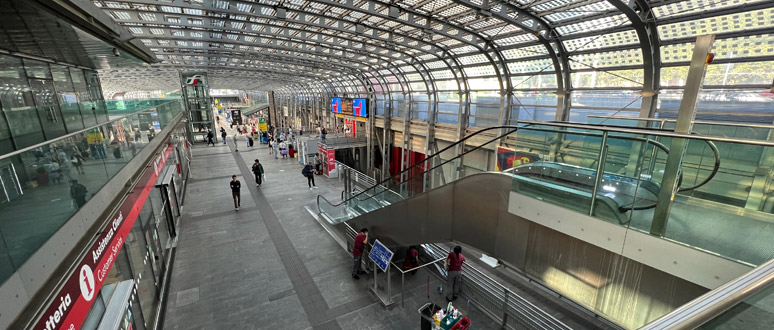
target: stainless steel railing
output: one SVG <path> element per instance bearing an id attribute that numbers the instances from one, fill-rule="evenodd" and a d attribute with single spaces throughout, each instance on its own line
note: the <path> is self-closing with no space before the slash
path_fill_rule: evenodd
<path id="1" fill-rule="evenodd" d="M 722 314 L 754 294 L 774 283 L 774 258 L 747 273 L 697 298 L 639 329 L 643 330 L 670 329 L 694 329 Z"/>

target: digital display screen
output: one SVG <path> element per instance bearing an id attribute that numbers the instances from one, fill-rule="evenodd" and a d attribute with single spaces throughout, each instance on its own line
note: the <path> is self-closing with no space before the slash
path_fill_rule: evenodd
<path id="1" fill-rule="evenodd" d="M 352 99 L 344 98 L 346 99 L 342 99 L 342 102 L 341 113 L 345 115 L 352 115 L 353 111 L 352 110 Z"/>
<path id="2" fill-rule="evenodd" d="M 361 99 L 353 99 L 352 106 L 353 112 L 352 112 L 354 116 L 367 118 L 368 117 L 367 106 L 367 99 L 359 98 Z"/>
<path id="3" fill-rule="evenodd" d="M 331 98 L 331 111 L 334 113 L 342 113 L 342 103 L 341 98 Z"/>

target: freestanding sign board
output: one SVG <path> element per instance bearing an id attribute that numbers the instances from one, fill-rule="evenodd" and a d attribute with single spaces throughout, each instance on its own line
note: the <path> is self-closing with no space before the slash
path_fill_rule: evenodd
<path id="1" fill-rule="evenodd" d="M 377 239 L 373 245 L 373 247 L 370 251 L 369 256 L 382 271 L 386 271 L 394 255 L 394 253 L 387 248 Z"/>

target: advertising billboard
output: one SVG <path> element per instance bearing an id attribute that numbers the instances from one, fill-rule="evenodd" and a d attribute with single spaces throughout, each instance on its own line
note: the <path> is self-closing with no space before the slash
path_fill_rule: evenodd
<path id="1" fill-rule="evenodd" d="M 342 113 L 342 105 L 341 98 L 331 98 L 331 111 L 334 113 Z"/>
<path id="2" fill-rule="evenodd" d="M 361 98 L 355 98 L 357 99 L 353 99 L 353 115 L 357 117 L 361 117 L 366 118 L 368 117 L 367 110 L 367 99 Z"/>

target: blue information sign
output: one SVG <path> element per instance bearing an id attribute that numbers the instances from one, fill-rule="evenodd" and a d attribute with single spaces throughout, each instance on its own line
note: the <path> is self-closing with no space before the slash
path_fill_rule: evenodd
<path id="1" fill-rule="evenodd" d="M 369 254 L 369 258 L 375 262 L 378 267 L 384 271 L 388 268 L 394 253 L 388 249 L 380 242 L 376 240 Z"/>

